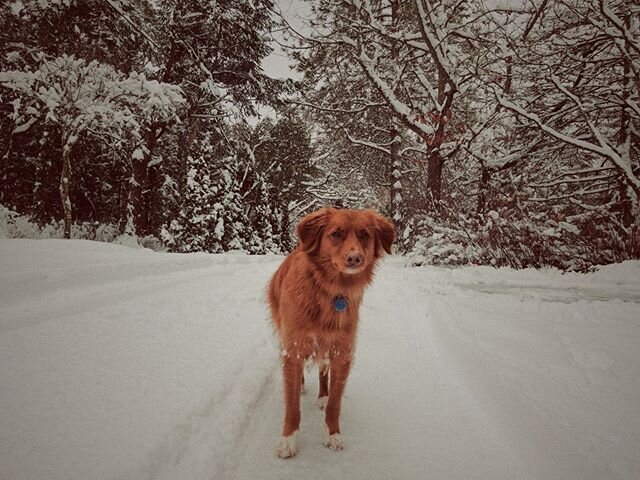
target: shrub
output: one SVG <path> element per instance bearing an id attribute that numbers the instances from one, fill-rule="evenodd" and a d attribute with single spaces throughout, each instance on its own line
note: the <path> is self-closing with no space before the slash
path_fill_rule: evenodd
<path id="1" fill-rule="evenodd" d="M 440 221 L 426 215 L 416 218 L 412 224 L 413 235 L 409 236 L 408 259 L 411 265 L 435 264 L 440 265 L 461 265 L 472 264 L 479 265 L 508 266 L 514 268 L 540 267 L 549 266 L 571 271 L 587 271 L 598 265 L 620 262 L 627 259 L 640 258 L 640 230 L 637 226 L 624 229 L 607 218 L 597 218 L 593 215 L 566 217 L 563 221 L 553 219 L 541 214 L 526 217 L 518 215 L 516 210 L 504 210 L 470 216 L 461 214 Z"/>

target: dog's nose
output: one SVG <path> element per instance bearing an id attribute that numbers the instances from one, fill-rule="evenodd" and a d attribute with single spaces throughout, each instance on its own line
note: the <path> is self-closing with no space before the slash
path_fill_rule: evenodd
<path id="1" fill-rule="evenodd" d="M 346 261 L 348 267 L 354 267 L 358 266 L 362 263 L 363 259 L 361 254 L 360 253 L 355 251 L 352 251 L 347 254 Z"/>

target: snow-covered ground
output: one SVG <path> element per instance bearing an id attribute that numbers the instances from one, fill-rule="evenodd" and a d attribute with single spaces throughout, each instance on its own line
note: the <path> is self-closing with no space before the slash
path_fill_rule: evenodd
<path id="1" fill-rule="evenodd" d="M 491 479 L 640 479 L 640 262 L 609 266 L 592 275 L 562 275 L 555 271 L 519 271 L 472 268 L 459 269 L 403 268 L 401 258 L 388 259 L 365 297 L 356 359 L 343 404 L 344 451 L 333 452 L 322 446 L 323 413 L 315 407 L 316 371 L 308 372 L 298 456 L 287 461 L 276 458 L 272 451 L 281 431 L 282 391 L 275 340 L 267 319 L 263 287 L 282 258 L 235 255 L 165 254 L 85 241 L 0 240 L 0 478 L 4 480 L 197 479 Z"/>

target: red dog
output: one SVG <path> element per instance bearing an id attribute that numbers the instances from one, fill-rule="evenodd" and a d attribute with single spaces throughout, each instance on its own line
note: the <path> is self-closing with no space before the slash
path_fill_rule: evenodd
<path id="1" fill-rule="evenodd" d="M 269 302 L 273 321 L 281 340 L 285 398 L 285 413 L 283 434 L 276 448 L 277 455 L 283 459 L 296 455 L 296 437 L 300 422 L 300 396 L 303 383 L 303 362 L 310 358 L 320 365 L 319 405 L 326 408 L 326 430 L 324 445 L 337 451 L 343 448 L 339 424 L 341 401 L 353 356 L 359 310 L 365 287 L 372 281 L 375 264 L 385 251 L 391 254 L 391 246 L 395 238 L 395 229 L 390 221 L 372 211 L 340 210 L 332 208 L 325 208 L 304 217 L 296 228 L 300 243 L 287 257 L 274 275 L 269 285 Z"/>

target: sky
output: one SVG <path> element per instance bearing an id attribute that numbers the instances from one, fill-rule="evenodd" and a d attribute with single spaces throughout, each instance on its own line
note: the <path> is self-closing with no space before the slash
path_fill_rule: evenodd
<path id="1" fill-rule="evenodd" d="M 300 79 L 301 75 L 291 69 L 291 61 L 279 45 L 275 42 L 273 42 L 274 51 L 269 56 L 264 59 L 262 66 L 266 74 L 274 78 L 283 79 L 289 78 L 294 79 Z M 308 18 L 309 6 L 303 0 L 276 0 L 276 6 L 281 10 L 282 14 L 294 27 L 298 28 L 304 24 L 303 18 Z"/>

